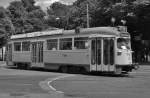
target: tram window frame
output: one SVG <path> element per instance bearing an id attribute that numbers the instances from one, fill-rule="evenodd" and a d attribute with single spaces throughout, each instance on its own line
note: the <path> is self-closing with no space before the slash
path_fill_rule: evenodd
<path id="1" fill-rule="evenodd" d="M 59 41 L 59 50 L 72 50 L 72 38 L 60 38 Z"/>
<path id="2" fill-rule="evenodd" d="M 14 51 L 18 51 L 17 52 L 21 51 L 21 42 L 14 42 Z"/>
<path id="3" fill-rule="evenodd" d="M 22 51 L 30 51 L 30 41 L 23 41 L 22 44 Z"/>
<path id="4" fill-rule="evenodd" d="M 47 50 L 58 50 L 58 39 L 49 39 L 45 42 L 47 42 Z"/>
<path id="5" fill-rule="evenodd" d="M 88 44 L 88 37 L 75 37 L 74 40 L 74 48 L 78 50 L 79 49 L 88 49 L 88 45 L 85 44 Z"/>

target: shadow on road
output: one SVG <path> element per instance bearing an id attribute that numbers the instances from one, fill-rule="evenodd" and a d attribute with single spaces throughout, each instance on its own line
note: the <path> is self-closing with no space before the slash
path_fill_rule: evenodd
<path id="1" fill-rule="evenodd" d="M 49 72 L 59 72 L 55 70 L 46 69 L 42 68 L 37 68 L 36 67 L 28 69 L 28 71 L 36 71 Z M 8 66 L 10 67 L 7 66 L 6 68 L 10 69 L 23 70 L 27 70 L 25 69 L 19 69 L 16 67 L 12 67 Z"/>
<path id="2" fill-rule="evenodd" d="M 133 78 L 133 77 L 129 75 L 131 74 L 121 74 L 117 75 L 113 73 L 109 73 L 99 72 L 80 72 L 72 71 L 74 72 L 69 72 L 66 74 L 76 74 L 83 75 L 92 76 L 96 76 L 109 77 L 124 77 Z M 34 67 L 29 70 L 27 71 L 34 71 L 47 72 L 60 73 L 62 73 L 57 70 L 53 70 L 41 68 Z M 26 70 L 24 69 L 19 69 L 16 67 L 7 67 L 9 66 L 5 67 L 6 68 L 11 69 L 22 70 Z"/>

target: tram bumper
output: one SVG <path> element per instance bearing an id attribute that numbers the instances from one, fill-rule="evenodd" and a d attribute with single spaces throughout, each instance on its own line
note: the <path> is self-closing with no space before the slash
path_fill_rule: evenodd
<path id="1" fill-rule="evenodd" d="M 116 68 L 121 68 L 122 72 L 131 72 L 133 69 L 136 70 L 139 68 L 139 64 L 138 63 L 134 63 L 130 65 L 117 65 Z"/>

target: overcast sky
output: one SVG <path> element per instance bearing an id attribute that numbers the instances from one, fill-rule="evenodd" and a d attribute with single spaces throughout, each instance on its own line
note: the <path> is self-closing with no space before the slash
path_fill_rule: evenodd
<path id="1" fill-rule="evenodd" d="M 4 7 L 8 6 L 11 1 L 15 1 L 13 0 L 0 0 L 0 6 L 4 6 Z"/>
<path id="2" fill-rule="evenodd" d="M 75 1 L 77 0 L 34 0 L 36 1 L 36 5 L 39 5 L 43 8 L 41 9 L 46 9 L 49 5 L 55 2 L 60 2 L 66 4 L 71 4 Z"/>
<path id="3" fill-rule="evenodd" d="M 59 1 L 63 3 L 70 4 L 75 1 L 77 0 L 35 0 L 37 5 L 39 5 L 43 8 L 46 8 L 47 7 L 52 3 Z M 16 0 L 0 0 L 0 6 L 8 7 L 6 6 L 8 6 L 10 2 L 14 1 L 18 1 Z"/>

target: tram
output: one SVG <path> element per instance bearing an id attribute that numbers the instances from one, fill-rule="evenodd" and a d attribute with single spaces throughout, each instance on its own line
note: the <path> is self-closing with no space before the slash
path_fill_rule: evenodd
<path id="1" fill-rule="evenodd" d="M 63 72 L 67 72 L 72 69 L 78 69 L 78 71 L 84 70 L 88 72 L 108 72 L 116 74 L 129 73 L 134 67 L 132 60 L 132 52 L 131 48 L 130 35 L 127 31 L 125 27 L 121 26 L 117 26 L 119 27 L 105 27 L 83 28 L 78 28 L 74 30 L 64 30 L 60 29 L 52 30 L 48 30 L 36 32 L 28 33 L 24 34 L 12 35 L 9 42 L 8 41 L 7 50 L 7 56 L 6 58 L 8 67 L 9 66 L 15 66 L 19 68 L 25 68 L 27 69 L 33 67 L 39 67 L 48 69 L 59 70 Z"/>

